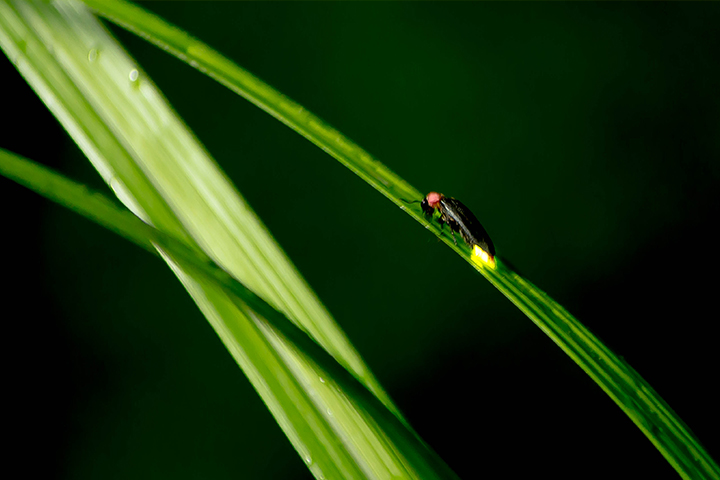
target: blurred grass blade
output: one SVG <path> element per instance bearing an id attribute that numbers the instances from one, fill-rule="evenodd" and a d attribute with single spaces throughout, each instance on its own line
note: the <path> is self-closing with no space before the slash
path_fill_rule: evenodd
<path id="1" fill-rule="evenodd" d="M 424 454 L 425 447 L 420 440 L 380 403 L 378 399 L 363 386 L 305 333 L 293 324 L 287 318 L 216 265 L 204 253 L 191 249 L 184 243 L 144 223 L 129 211 L 121 208 L 108 198 L 60 175 L 45 167 L 0 148 L 0 174 L 9 178 L 117 233 L 149 252 L 159 256 L 158 247 L 183 267 L 226 292 L 233 302 L 255 319 L 257 327 L 276 342 L 284 339 L 297 357 L 292 363 L 297 369 L 299 364 L 311 363 L 314 375 L 321 372 L 329 387 L 333 386 L 351 394 L 352 402 L 356 403 L 365 411 L 373 413 L 367 420 L 370 425 L 375 422 L 393 437 L 399 438 L 401 447 Z"/>
<path id="2" fill-rule="evenodd" d="M 455 478 L 450 469 L 405 426 L 399 414 L 338 328 L 264 228 L 199 143 L 168 106 L 160 92 L 91 14 L 75 2 L 0 1 L 0 47 L 71 135 L 124 204 L 147 223 L 187 246 L 190 251 L 201 252 L 304 330 L 362 383 L 398 418 L 387 422 L 387 411 L 364 404 L 358 392 L 346 391 L 326 369 L 236 297 L 192 268 L 193 263 L 164 250 L 159 251 L 188 290 L 316 478 Z"/>
<path id="3" fill-rule="evenodd" d="M 418 207 L 407 208 L 401 199 L 418 199 L 423 195 L 392 172 L 357 145 L 298 104 L 278 92 L 207 45 L 174 26 L 136 6 L 117 0 L 83 0 L 101 15 L 145 38 L 210 76 L 272 115 L 311 141 L 350 169 L 445 241 L 511 300 L 596 381 L 631 418 L 684 478 L 720 478 L 720 470 L 687 427 L 647 383 L 630 367 L 608 349 L 573 317 L 543 292 L 499 262 L 497 269 L 483 267 L 473 262 L 468 247 L 454 245 L 434 224 L 427 221 Z"/>
<path id="4" fill-rule="evenodd" d="M 82 107 L 89 124 L 79 125 L 74 111 L 57 104 L 54 113 L 62 119 L 85 152 L 106 181 L 137 215 L 161 229 L 182 238 L 191 238 L 219 264 L 256 291 L 306 330 L 392 410 L 399 413 L 343 333 L 248 206 L 237 193 L 207 153 L 169 108 L 154 108 L 165 100 L 139 68 L 118 46 L 102 43 L 107 36 L 97 23 L 93 32 L 79 32 L 69 38 L 61 37 L 53 30 L 58 24 L 51 24 L 22 2 L 17 2 L 18 8 L 36 23 L 31 26 L 48 45 L 66 46 L 53 53 L 81 92 L 73 92 L 71 86 L 61 92 L 62 85 L 52 85 L 50 93 L 60 98 L 73 95 L 79 99 L 73 104 Z M 51 81 L 59 67 L 49 66 L 33 74 L 46 76 Z M 112 133 L 94 127 L 101 120 L 115 127 Z M 144 210 L 147 203 L 158 210 L 151 219 Z M 62 10 L 70 12 L 73 2 L 58 2 Z M 105 86 L 112 86 L 118 98 L 109 98 Z M 143 113 L 145 122 L 135 121 L 132 115 L 139 111 Z M 74 19 L 67 19 L 68 26 L 73 26 Z M 166 198 L 157 199 L 158 192 Z"/>

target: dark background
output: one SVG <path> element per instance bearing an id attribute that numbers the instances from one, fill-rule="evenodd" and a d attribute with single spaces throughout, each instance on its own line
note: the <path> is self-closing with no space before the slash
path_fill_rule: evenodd
<path id="1" fill-rule="evenodd" d="M 716 288 L 719 155 L 720 4 L 276 3 L 157 3 L 144 5 L 210 44 L 338 128 L 422 191 L 436 190 L 463 200 L 483 222 L 500 252 L 634 366 L 691 428 L 715 459 L 720 458 Z M 225 170 L 302 272 L 421 435 L 463 479 L 551 474 L 557 478 L 677 478 L 676 473 L 620 409 L 526 317 L 437 239 L 322 151 L 225 88 L 140 39 L 112 28 Z M 7 375 L 15 445 L 32 460 L 22 460 L 24 470 L 64 478 L 309 478 L 309 473 L 255 392 L 169 270 L 159 261 L 108 232 L 6 180 L 0 178 L 7 287 L 3 290 Z M 54 167 L 70 177 L 106 191 L 95 171 L 4 57 L 0 59 L 6 118 L 16 119 L 0 131 L 1 146 Z"/>

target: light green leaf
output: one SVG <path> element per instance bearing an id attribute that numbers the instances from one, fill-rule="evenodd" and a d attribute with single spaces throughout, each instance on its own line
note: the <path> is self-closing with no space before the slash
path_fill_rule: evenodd
<path id="1" fill-rule="evenodd" d="M 234 304 L 249 316 L 257 320 L 257 326 L 274 338 L 282 338 L 300 358 L 306 362 L 313 362 L 313 373 L 322 372 L 323 383 L 351 394 L 352 402 L 357 403 L 363 411 L 373 413 L 367 420 L 369 425 L 375 422 L 402 444 L 422 453 L 425 447 L 415 434 L 386 409 L 374 396 L 305 333 L 279 312 L 219 267 L 201 251 L 192 250 L 183 242 L 144 223 L 129 211 L 120 208 L 108 198 L 68 179 L 39 164 L 0 149 L 0 174 L 9 178 L 115 232 L 151 253 L 163 257 L 163 251 L 195 276 L 207 281 L 227 294 Z"/>
<path id="2" fill-rule="evenodd" d="M 391 411 L 363 404 L 360 393 L 344 390 L 341 384 L 320 364 L 257 313 L 212 280 L 198 273 L 193 263 L 169 250 L 158 250 L 177 275 L 245 373 L 316 478 L 455 478 L 451 470 L 413 434 L 355 351 L 267 231 L 200 144 L 177 117 L 147 76 L 83 6 L 74 2 L 17 2 L 0 2 L 0 47 L 71 135 L 124 204 L 141 219 L 195 252 L 202 253 L 309 334 Z"/>

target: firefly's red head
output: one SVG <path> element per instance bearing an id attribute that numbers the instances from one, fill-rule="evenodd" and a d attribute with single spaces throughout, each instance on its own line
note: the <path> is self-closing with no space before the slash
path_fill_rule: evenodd
<path id="1" fill-rule="evenodd" d="M 442 194 L 435 192 L 431 192 L 421 201 L 421 207 L 424 213 L 429 216 L 432 216 L 434 209 L 438 208 L 438 205 L 443 196 Z"/>
<path id="2" fill-rule="evenodd" d="M 438 207 L 437 206 L 438 202 L 443 198 L 443 195 L 439 193 L 435 192 L 432 192 L 428 193 L 425 200 L 427 201 L 429 207 L 433 209 Z"/>

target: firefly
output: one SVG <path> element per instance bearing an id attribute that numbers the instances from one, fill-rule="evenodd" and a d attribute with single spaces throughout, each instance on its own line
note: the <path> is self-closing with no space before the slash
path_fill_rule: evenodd
<path id="1" fill-rule="evenodd" d="M 452 237 L 457 246 L 454 233 L 458 232 L 463 239 L 473 250 L 473 256 L 479 258 L 494 267 L 495 263 L 495 248 L 486 231 L 471 211 L 460 201 L 436 192 L 431 192 L 420 202 L 422 210 L 426 217 L 432 218 L 436 209 L 440 214 L 438 220 L 442 229 L 445 223 L 450 227 Z"/>

